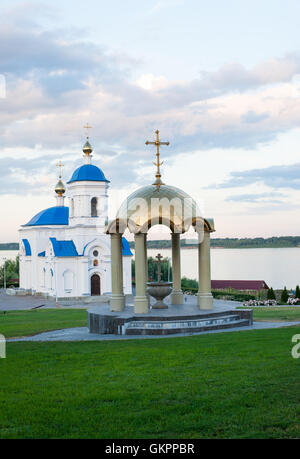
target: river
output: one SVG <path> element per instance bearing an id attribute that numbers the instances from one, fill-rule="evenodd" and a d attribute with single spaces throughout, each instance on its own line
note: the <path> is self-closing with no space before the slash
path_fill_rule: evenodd
<path id="1" fill-rule="evenodd" d="M 300 284 L 300 248 L 278 248 L 274 249 L 270 248 L 258 249 L 217 249 L 211 249 L 211 261 L 212 279 L 217 280 L 263 280 L 271 287 L 279 289 L 285 286 L 289 289 L 294 289 L 297 284 Z M 197 249 L 183 249 L 181 253 L 182 275 L 191 278 L 197 278 Z M 155 256 L 159 252 L 165 257 L 171 257 L 171 249 L 148 249 L 148 256 Z M 18 252 L 16 251 L 0 251 L 0 264 L 3 265 L 3 258 L 14 259 Z"/>

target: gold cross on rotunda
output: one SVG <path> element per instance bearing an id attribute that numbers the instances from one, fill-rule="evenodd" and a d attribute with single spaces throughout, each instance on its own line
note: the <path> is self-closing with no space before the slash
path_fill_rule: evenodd
<path id="1" fill-rule="evenodd" d="M 171 143 L 167 142 L 164 142 L 160 141 L 159 134 L 159 130 L 154 131 L 156 135 L 156 139 L 154 142 L 148 141 L 146 141 L 146 145 L 155 145 L 157 150 L 156 155 L 157 161 L 152 163 L 157 167 L 156 176 L 156 181 L 152 184 L 156 186 L 158 190 L 162 184 L 163 186 L 164 184 L 161 180 L 160 166 L 164 163 L 162 162 L 164 161 L 160 162 L 160 151 L 159 149 L 161 145 L 167 145 L 167 146 Z"/>
<path id="2" fill-rule="evenodd" d="M 64 166 L 65 165 L 61 163 L 61 159 L 56 166 L 57 167 L 59 168 L 59 177 L 61 180 L 62 176 L 62 169 Z"/>
<path id="3" fill-rule="evenodd" d="M 86 133 L 86 138 L 89 139 L 89 131 L 87 131 L 93 127 L 89 126 L 88 122 L 85 127 L 84 125 L 84 130 L 85 128 L 87 132 Z"/>

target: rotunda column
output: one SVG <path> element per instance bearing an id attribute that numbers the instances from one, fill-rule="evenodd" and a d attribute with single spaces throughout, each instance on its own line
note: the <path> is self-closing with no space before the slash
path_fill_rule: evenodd
<path id="1" fill-rule="evenodd" d="M 135 314 L 143 314 L 148 313 L 149 307 L 149 301 L 146 295 L 146 275 L 145 244 L 146 234 L 140 233 L 135 235 L 135 272 L 136 290 L 136 294 L 134 304 L 134 310 Z"/>
<path id="2" fill-rule="evenodd" d="M 145 259 L 145 283 L 146 295 L 148 299 L 148 305 L 150 309 L 150 296 L 147 292 L 148 272 L 148 265 L 147 248 L 147 234 L 144 234 L 144 245 L 145 255 L 144 253 Z"/>
<path id="3" fill-rule="evenodd" d="M 197 302 L 200 309 L 204 309 L 208 310 L 213 309 L 213 298 L 211 292 L 211 276 L 210 253 L 210 233 L 204 230 L 204 235 L 203 240 L 198 246 L 198 279 L 199 285 L 197 298 Z"/>
<path id="4" fill-rule="evenodd" d="M 181 268 L 180 245 L 180 233 L 172 233 L 172 270 L 173 284 L 173 288 L 171 296 L 171 304 L 183 304 L 184 299 L 183 297 L 183 293 L 181 289 Z"/>
<path id="5" fill-rule="evenodd" d="M 111 264 L 112 286 L 112 293 L 110 299 L 110 308 L 112 312 L 114 311 L 116 312 L 123 311 L 125 306 L 125 299 L 123 289 L 123 271 L 122 248 L 122 234 L 115 233 L 111 235 Z"/>

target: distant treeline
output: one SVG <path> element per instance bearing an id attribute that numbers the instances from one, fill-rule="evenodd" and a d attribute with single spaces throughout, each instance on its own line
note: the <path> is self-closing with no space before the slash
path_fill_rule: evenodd
<path id="1" fill-rule="evenodd" d="M 230 248 L 277 248 L 300 247 L 300 236 L 281 236 L 283 237 L 260 238 L 211 238 L 211 247 Z M 171 248 L 171 240 L 150 240 L 146 242 L 148 248 L 158 249 Z M 197 246 L 197 242 L 193 240 L 187 240 L 189 241 L 183 239 L 181 242 L 181 248 L 191 248 Z M 130 242 L 130 247 L 134 249 L 134 241 Z"/>
<path id="2" fill-rule="evenodd" d="M 19 244 L 17 243 L 0 243 L 0 250 L 19 250 Z"/>

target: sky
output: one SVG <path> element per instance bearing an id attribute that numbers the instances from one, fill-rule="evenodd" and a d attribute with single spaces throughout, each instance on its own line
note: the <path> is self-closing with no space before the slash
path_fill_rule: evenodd
<path id="1" fill-rule="evenodd" d="M 162 140 L 170 141 L 170 146 L 161 148 L 163 182 L 183 189 L 198 201 L 206 218 L 214 218 L 216 230 L 213 237 L 264 237 L 300 234 L 300 37 L 299 30 L 300 2 L 295 0 L 209 0 L 109 0 L 72 0 L 27 2 L 14 0 L 0 0 L 0 242 L 18 241 L 18 227 L 42 209 L 55 205 L 54 189 L 58 173 L 56 165 L 60 159 L 64 163 L 63 178 L 66 183 L 76 167 L 82 163 L 82 146 L 85 140 L 84 123 L 91 124 L 90 139 L 94 149 L 93 163 L 100 167 L 110 181 L 110 218 L 128 194 L 143 185 L 152 183 L 155 172 L 152 162 L 155 152 L 144 141 L 154 139 L 154 131 L 159 128 Z"/>

